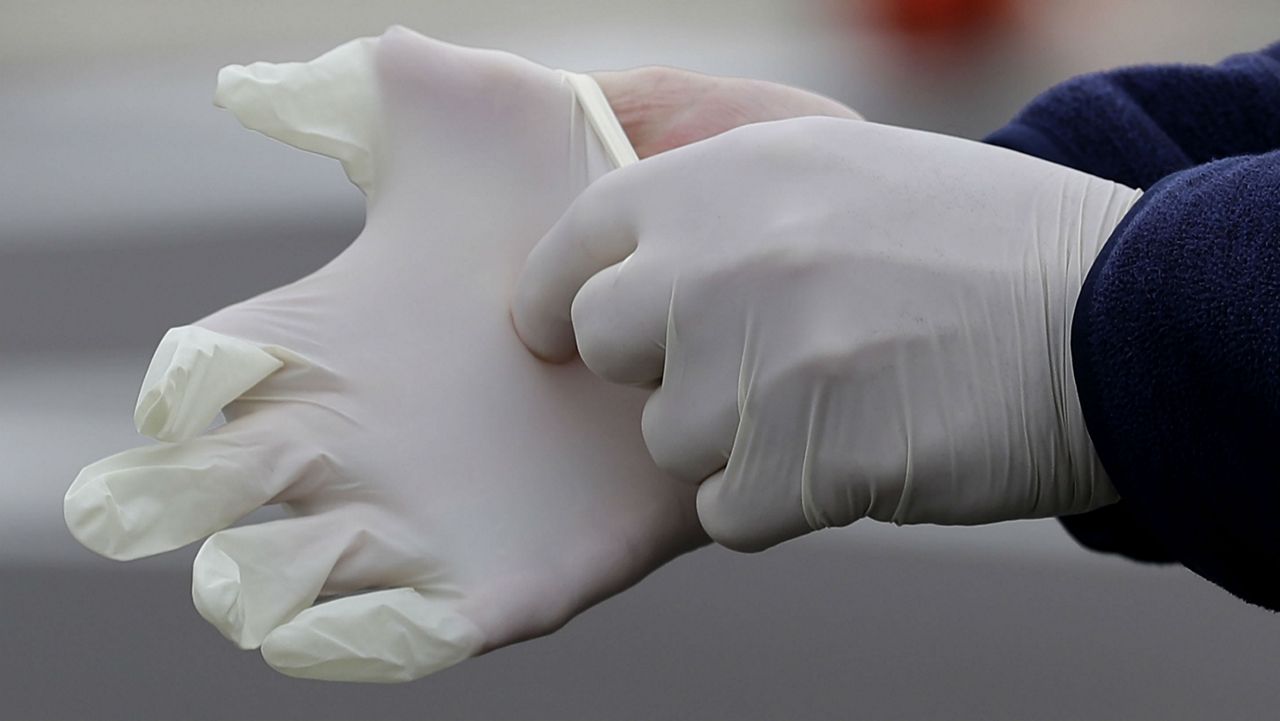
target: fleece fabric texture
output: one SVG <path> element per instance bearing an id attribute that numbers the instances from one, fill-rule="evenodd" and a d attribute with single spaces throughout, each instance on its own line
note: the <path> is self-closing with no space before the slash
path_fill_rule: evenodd
<path id="1" fill-rule="evenodd" d="M 1115 231 L 1092 268 L 1077 305 L 1072 335 L 1073 361 L 1086 422 L 1100 458 L 1124 500 L 1112 506 L 1061 521 L 1084 546 L 1154 562 L 1177 561 L 1250 602 L 1280 611 L 1280 524 L 1270 518 L 1280 511 L 1280 439 L 1272 439 L 1280 429 L 1280 152 L 1280 108 L 1280 47 L 1280 43 L 1260 52 L 1235 56 L 1216 66 L 1150 66 L 1124 69 L 1075 78 L 1044 93 L 987 141 L 1148 191 Z"/>

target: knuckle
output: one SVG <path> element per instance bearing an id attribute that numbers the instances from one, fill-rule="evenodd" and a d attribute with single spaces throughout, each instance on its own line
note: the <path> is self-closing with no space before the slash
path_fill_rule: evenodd
<path id="1" fill-rule="evenodd" d="M 626 207 L 625 200 L 633 195 L 630 189 L 636 166 L 627 166 L 607 173 L 590 184 L 572 202 L 562 218 L 561 231 L 579 234 L 590 233 Z"/>
<path id="2" fill-rule="evenodd" d="M 651 395 L 644 407 L 641 420 L 642 437 L 649 452 L 656 465 L 666 473 L 683 480 L 690 480 L 685 461 L 688 455 L 686 445 L 681 438 L 686 436 L 678 431 L 679 421 L 673 415 L 670 403 L 659 390 Z"/>
<path id="3" fill-rule="evenodd" d="M 758 532 L 757 522 L 748 509 L 733 502 L 728 496 L 733 496 L 726 477 L 715 484 L 709 483 L 700 488 L 696 502 L 698 516 L 703 529 L 711 539 L 720 545 L 735 551 L 753 553 L 765 550 L 770 545 Z"/>
<path id="4" fill-rule="evenodd" d="M 580 357 L 586 366 L 593 372 L 605 378 L 612 378 L 622 360 L 622 353 L 618 346 L 614 330 L 616 317 L 609 291 L 593 277 L 576 295 L 571 306 L 571 319 Z"/>

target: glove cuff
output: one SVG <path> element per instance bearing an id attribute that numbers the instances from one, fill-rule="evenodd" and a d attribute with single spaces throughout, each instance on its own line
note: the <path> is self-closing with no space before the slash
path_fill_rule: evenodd
<path id="1" fill-rule="evenodd" d="M 1060 392 L 1055 393 L 1063 446 L 1069 460 L 1062 472 L 1068 473 L 1079 489 L 1089 489 L 1081 497 L 1086 503 L 1072 512 L 1082 512 L 1113 503 L 1119 499 L 1088 434 L 1074 372 L 1070 337 L 1077 301 L 1090 270 L 1112 233 L 1142 196 L 1143 191 L 1091 177 L 1077 216 L 1063 225 L 1072 231 L 1065 244 L 1069 251 L 1064 261 L 1066 298 L 1062 325 L 1054 335 L 1056 343 L 1050 345 L 1053 376 Z"/>

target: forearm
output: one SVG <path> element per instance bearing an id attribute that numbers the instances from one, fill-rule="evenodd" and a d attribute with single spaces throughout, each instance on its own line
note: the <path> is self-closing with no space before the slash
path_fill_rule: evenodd
<path id="1" fill-rule="evenodd" d="M 1280 610 L 1280 585 L 1273 572 L 1280 555 L 1280 536 L 1273 516 L 1280 503 L 1280 455 L 1275 454 L 1275 434 L 1280 425 L 1280 204 L 1280 150 L 1268 154 L 1227 159 L 1172 175 L 1151 189 L 1117 228 L 1090 273 L 1079 299 L 1072 335 L 1074 365 L 1082 405 L 1093 442 L 1125 504 L 1174 556 L 1194 571 L 1253 603 Z"/>
<path id="2" fill-rule="evenodd" d="M 1147 188 L 1165 176 L 1212 160 L 1236 155 L 1261 153 L 1280 148 L 1280 43 L 1259 52 L 1236 55 L 1215 66 L 1185 65 L 1155 65 L 1126 68 L 1080 76 L 1059 84 L 1034 100 L 1009 123 L 990 135 L 985 141 L 1036 156 L 1134 187 Z"/>
<path id="3" fill-rule="evenodd" d="M 1237 55 L 1215 66 L 1171 65 L 1126 68 L 1076 77 L 1043 93 L 1008 124 L 987 137 L 986 141 L 1136 187 L 1150 187 L 1166 176 L 1215 158 L 1280 148 L 1280 43 L 1258 53 Z M 1170 562 L 1178 559 L 1149 529 L 1129 502 L 1123 501 L 1096 511 L 1060 519 L 1076 540 L 1096 551 L 1117 553 L 1146 562 Z"/>

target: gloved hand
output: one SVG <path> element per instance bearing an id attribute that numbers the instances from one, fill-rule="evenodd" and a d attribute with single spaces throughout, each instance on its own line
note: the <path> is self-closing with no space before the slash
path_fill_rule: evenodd
<path id="1" fill-rule="evenodd" d="M 585 191 L 530 255 L 517 288 L 512 314 L 522 339 L 538 356 L 563 362 L 578 349 L 588 368 L 609 380 L 631 384 L 661 383 L 643 409 L 643 436 L 657 465 L 699 487 L 697 513 L 711 538 L 731 548 L 754 551 L 819 528 L 845 525 L 863 517 L 898 523 L 970 524 L 1082 512 L 1117 500 L 1087 436 L 1074 386 L 1068 337 L 1075 300 L 1092 260 L 1140 192 L 998 147 L 922 132 L 852 121 L 812 118 L 749 126 L 658 156 L 612 174 Z"/>
<path id="2" fill-rule="evenodd" d="M 527 251 L 589 183 L 634 156 L 599 89 L 587 78 L 559 73 L 504 53 L 454 47 L 394 27 L 380 38 L 353 41 L 309 63 L 231 67 L 220 73 L 217 98 L 246 125 L 299 147 L 336 157 L 369 198 L 366 229 L 340 257 L 308 277 L 167 333 L 144 380 L 136 415 L 139 431 L 169 443 L 129 450 L 84 468 L 65 497 L 67 526 L 84 545 L 111 558 L 130 559 L 171 550 L 212 533 L 195 559 L 192 593 L 198 611 L 226 636 L 289 675 L 322 679 L 388 681 L 416 678 L 475 654 L 553 631 L 583 609 L 628 586 L 669 559 L 706 541 L 695 518 L 694 490 L 655 469 L 636 430 L 644 394 L 602 383 L 580 365 L 550 366 L 525 353 L 509 323 L 508 296 Z M 285 503 L 293 518 L 219 531 L 262 504 Z M 226 425 L 204 432 L 225 404 Z M 327 594 L 345 597 L 312 606 Z"/>

